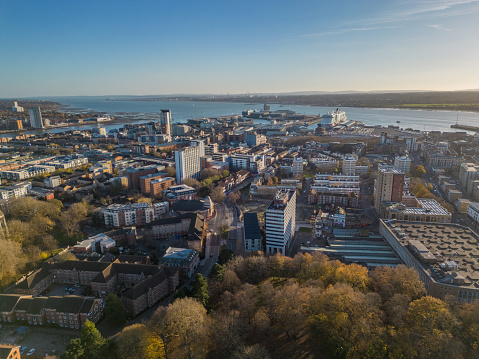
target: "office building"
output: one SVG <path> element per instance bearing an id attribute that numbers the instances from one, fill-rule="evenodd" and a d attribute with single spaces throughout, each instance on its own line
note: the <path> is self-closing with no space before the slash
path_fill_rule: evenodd
<path id="1" fill-rule="evenodd" d="M 161 133 L 163 134 L 170 135 L 172 134 L 171 127 L 171 110 L 160 110 L 160 121 Z"/>
<path id="2" fill-rule="evenodd" d="M 31 107 L 29 112 L 30 116 L 30 121 L 32 129 L 33 128 L 43 128 L 44 126 L 41 113 L 40 107 L 36 106 L 35 107 Z"/>
<path id="3" fill-rule="evenodd" d="M 473 191 L 474 183 L 479 177 L 479 165 L 472 163 L 461 163 L 459 170 L 459 182 L 464 189 L 467 194 L 471 195 Z"/>
<path id="4" fill-rule="evenodd" d="M 188 178 L 192 178 L 199 179 L 201 168 L 200 158 L 201 156 L 201 150 L 200 146 L 191 146 L 193 147 L 188 147 L 175 151 L 176 178 L 177 183 L 181 184 L 184 179 Z M 204 152 L 204 146 L 203 149 Z"/>
<path id="5" fill-rule="evenodd" d="M 296 191 L 293 189 L 280 189 L 276 194 L 274 199 L 268 207 L 265 214 L 266 234 L 266 253 L 271 254 L 280 253 L 284 255 L 289 247 L 295 232 L 296 197 Z"/>
<path id="6" fill-rule="evenodd" d="M 401 202 L 404 188 L 404 172 L 399 171 L 393 166 L 379 166 L 377 173 L 377 177 L 375 181 L 374 192 L 374 196 L 375 208 L 380 216 L 384 216 L 384 202 Z"/>
<path id="7" fill-rule="evenodd" d="M 357 155 L 353 154 L 351 155 L 346 155 L 343 159 L 342 170 L 342 174 L 345 175 L 355 175 L 356 173 L 356 167 L 358 159 Z"/>

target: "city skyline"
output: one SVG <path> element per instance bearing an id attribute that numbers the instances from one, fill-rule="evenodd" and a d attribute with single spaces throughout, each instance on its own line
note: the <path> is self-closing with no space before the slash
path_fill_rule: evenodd
<path id="1" fill-rule="evenodd" d="M 203 94 L 299 92 L 304 91 L 358 91 L 455 90 L 479 88 L 476 66 L 479 56 L 474 34 L 479 31 L 479 0 L 438 0 L 381 2 L 373 0 L 359 3 L 351 1 L 326 2 L 248 1 L 227 4 L 219 1 L 178 3 L 160 1 L 50 2 L 6 1 L 0 2 L 0 46 L 8 51 L 0 61 L 0 97 L 8 98 L 37 96 Z"/>

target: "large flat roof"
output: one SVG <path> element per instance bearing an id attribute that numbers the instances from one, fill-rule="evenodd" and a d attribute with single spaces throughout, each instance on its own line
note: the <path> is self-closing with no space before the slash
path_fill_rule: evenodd
<path id="1" fill-rule="evenodd" d="M 431 264 L 422 263 L 424 269 L 428 271 L 432 278 L 438 282 L 446 282 L 447 271 L 442 271 L 439 265 L 448 261 L 456 262 L 458 267 L 453 271 L 465 278 L 463 286 L 474 286 L 474 288 L 479 288 L 479 235 L 469 228 L 455 224 L 440 224 L 419 222 L 401 221 L 387 221 L 383 223 L 394 235 L 397 240 L 403 247 L 407 247 L 411 241 L 419 241 L 435 258 L 437 263 Z"/>

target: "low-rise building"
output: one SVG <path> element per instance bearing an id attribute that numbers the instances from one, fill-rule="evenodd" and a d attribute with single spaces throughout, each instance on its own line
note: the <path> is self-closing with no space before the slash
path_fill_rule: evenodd
<path id="1" fill-rule="evenodd" d="M 107 227 L 141 226 L 150 223 L 154 218 L 154 210 L 152 205 L 147 203 L 135 203 L 127 205 L 113 204 L 103 209 L 104 222 Z"/>
<path id="2" fill-rule="evenodd" d="M 438 203 L 435 199 L 415 199 L 416 203 L 415 206 L 407 206 L 402 203 L 385 203 L 385 219 L 391 219 L 415 221 L 421 222 L 442 223 L 451 223 L 452 218 L 452 214 Z"/>
<path id="3" fill-rule="evenodd" d="M 199 257 L 199 253 L 196 249 L 181 248 L 169 247 L 166 251 L 165 255 L 159 260 L 159 264 L 163 266 L 163 267 L 176 268 L 180 269 L 182 274 L 186 278 L 191 278 L 196 271 L 199 265 L 200 261 Z"/>
<path id="4" fill-rule="evenodd" d="M 245 251 L 248 252 L 263 251 L 263 240 L 260 229 L 258 219 L 257 213 L 246 212 L 243 216 L 244 220 L 244 238 Z"/>
<path id="5" fill-rule="evenodd" d="M 104 233 L 99 234 L 84 240 L 77 244 L 73 248 L 73 253 L 90 253 L 95 252 L 104 253 L 110 249 L 116 246 L 116 242 Z"/>

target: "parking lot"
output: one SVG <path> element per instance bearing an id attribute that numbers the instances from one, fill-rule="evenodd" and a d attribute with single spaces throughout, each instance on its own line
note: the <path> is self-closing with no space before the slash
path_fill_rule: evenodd
<path id="1" fill-rule="evenodd" d="M 40 327 L 30 327 L 30 331 L 23 337 L 16 335 L 12 335 L 12 332 L 17 329 L 21 325 L 8 325 L 0 329 L 0 339 L 3 343 L 7 343 L 27 347 L 22 356 L 23 358 L 32 348 L 36 348 L 33 357 L 44 357 L 46 354 L 58 356 L 65 352 L 65 347 L 71 339 L 76 338 L 80 336 L 80 331 L 75 331 L 71 330 Z"/>
<path id="2" fill-rule="evenodd" d="M 42 293 L 42 295 L 47 296 L 55 296 L 76 295 L 84 295 L 84 290 L 89 287 L 87 286 L 78 286 L 76 287 L 72 284 L 53 284 L 48 287 L 46 291 Z M 67 291 L 66 287 L 67 288 L 70 288 L 74 290 Z"/>

